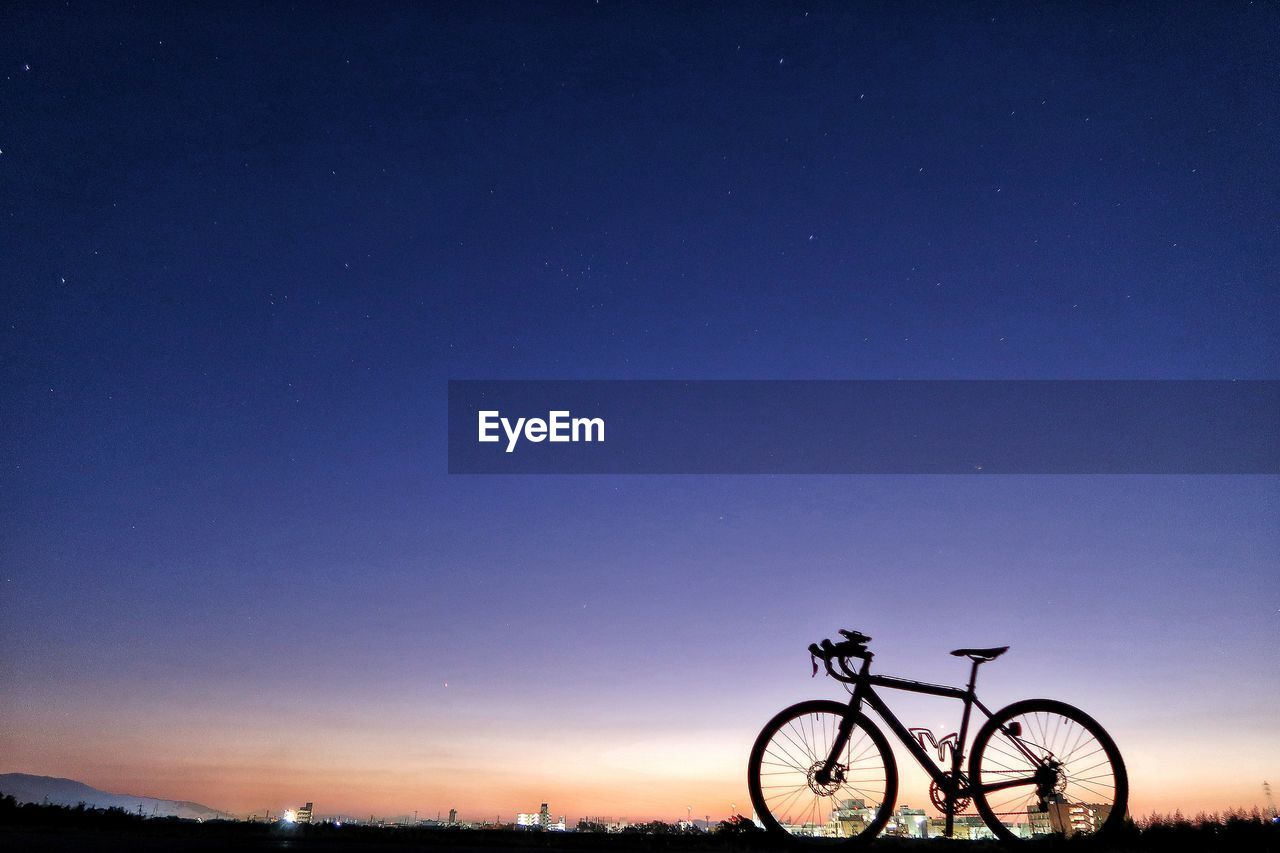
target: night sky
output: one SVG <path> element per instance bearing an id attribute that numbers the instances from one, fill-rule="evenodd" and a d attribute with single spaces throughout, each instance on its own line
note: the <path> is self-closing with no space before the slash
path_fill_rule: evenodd
<path id="1" fill-rule="evenodd" d="M 880 671 L 954 684 L 967 672 L 944 652 L 959 645 L 1012 645 L 978 684 L 989 705 L 1042 694 L 1083 706 L 1112 732 L 1128 760 L 1135 813 L 1254 805 L 1277 762 L 1280 488 L 1271 476 L 877 477 L 471 477 L 446 474 L 447 379 L 1279 378 L 1279 10 L 1268 3 L 853 6 L 593 4 L 107 5 L 9 5 L 0 16 L 0 412 L 0 771 L 67 776 L 110 790 L 197 801 L 245 814 L 315 802 L 318 814 L 459 810 L 465 820 L 531 811 L 672 819 L 747 810 L 745 759 L 755 732 L 784 704 L 840 690 L 809 678 L 806 645 L 846 626 L 872 634 Z M 894 706 L 910 724 L 950 726 L 959 709 L 908 698 Z M 925 801 L 920 774 L 905 773 L 900 802 Z"/>

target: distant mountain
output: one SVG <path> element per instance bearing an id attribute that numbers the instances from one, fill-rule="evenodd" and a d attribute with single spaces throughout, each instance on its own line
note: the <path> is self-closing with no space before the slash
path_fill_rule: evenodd
<path id="1" fill-rule="evenodd" d="M 105 792 L 75 780 L 19 773 L 0 774 L 0 794 L 11 795 L 20 802 L 57 804 L 73 807 L 82 802 L 87 806 L 101 808 L 118 807 L 137 814 L 140 806 L 143 816 L 172 816 L 205 820 L 225 816 L 225 814 L 201 804 Z"/>

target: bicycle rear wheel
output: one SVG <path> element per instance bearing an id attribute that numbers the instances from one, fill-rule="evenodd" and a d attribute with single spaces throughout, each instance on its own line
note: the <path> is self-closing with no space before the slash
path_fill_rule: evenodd
<path id="1" fill-rule="evenodd" d="M 748 783 L 756 818 L 772 833 L 811 843 L 840 840 L 846 844 L 874 839 L 890 819 L 897 790 L 897 769 L 890 746 L 880 730 L 864 717 L 858 716 L 830 779 L 822 783 L 817 777 L 835 742 L 839 725 L 849 709 L 846 705 L 830 700 L 811 700 L 786 708 L 765 725 L 751 751 L 748 768 Z"/>
<path id="2" fill-rule="evenodd" d="M 1078 836 L 1112 830 L 1123 823 L 1127 808 L 1128 784 L 1126 769 L 1115 742 L 1095 720 L 1075 707 L 1052 700 L 1035 699 L 1015 703 L 994 714 L 976 734 L 970 761 L 970 779 L 975 805 L 993 834 L 1004 840 L 1037 836 Z M 993 791 L 986 786 L 1005 784 Z"/>

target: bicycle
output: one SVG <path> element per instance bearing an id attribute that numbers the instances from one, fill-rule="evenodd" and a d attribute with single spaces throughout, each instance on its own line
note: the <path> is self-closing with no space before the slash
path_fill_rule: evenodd
<path id="1" fill-rule="evenodd" d="M 829 676 L 852 687 L 849 703 L 813 699 L 786 708 L 767 723 L 754 743 L 748 763 L 748 785 L 757 820 L 769 831 L 801 843 L 837 839 L 848 845 L 866 842 L 881 834 L 893 817 L 898 781 L 896 760 L 886 737 L 862 709 L 871 707 L 931 778 L 930 800 L 945 819 L 944 835 L 951 838 L 959 816 L 968 827 L 982 828 L 964 812 L 972 802 L 986 827 L 1001 841 L 1044 835 L 1069 836 L 1112 831 L 1124 822 L 1128 796 L 1127 772 L 1115 742 L 1093 718 L 1066 703 L 1045 699 L 1024 699 L 993 713 L 975 695 L 978 667 L 1003 655 L 1009 647 L 956 649 L 950 654 L 973 661 L 967 688 L 956 688 L 870 673 L 869 637 L 856 631 L 840 630 L 843 641 L 809 645 L 815 676 L 821 659 Z M 959 731 L 937 740 L 929 730 L 904 727 L 875 689 L 879 687 L 962 700 L 964 706 Z M 963 771 L 971 711 L 975 707 L 987 718 L 973 738 L 967 773 Z M 917 831 L 897 826 L 898 834 L 927 834 L 927 819 L 916 813 Z M 925 747 L 926 742 L 938 752 L 936 763 Z M 855 671 L 849 667 L 852 658 L 862 661 Z M 941 764 L 950 751 L 949 770 Z"/>

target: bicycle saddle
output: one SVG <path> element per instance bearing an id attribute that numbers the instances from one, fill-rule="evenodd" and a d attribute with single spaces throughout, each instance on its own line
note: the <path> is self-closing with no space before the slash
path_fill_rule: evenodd
<path id="1" fill-rule="evenodd" d="M 995 659 L 1010 649 L 1007 645 L 1003 647 L 983 648 L 982 649 L 968 648 L 954 650 L 950 652 L 951 655 L 959 657 L 968 657 L 976 662 L 987 662 Z"/>

